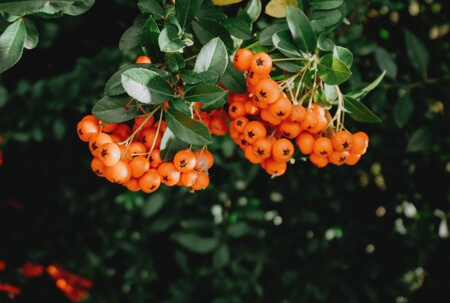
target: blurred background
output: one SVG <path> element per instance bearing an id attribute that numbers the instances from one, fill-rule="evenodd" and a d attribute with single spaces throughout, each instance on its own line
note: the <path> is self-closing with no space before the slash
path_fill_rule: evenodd
<path id="1" fill-rule="evenodd" d="M 386 74 L 380 85 L 362 100 L 381 119 L 381 123 L 365 124 L 346 119 L 345 124 L 351 131 L 364 130 L 370 138 L 368 151 L 355 166 L 328 166 L 320 169 L 298 156 L 285 175 L 272 179 L 258 166 L 249 163 L 228 136 L 215 137 L 210 149 L 215 155 L 210 187 L 192 194 L 185 189 L 163 186 L 154 193 L 133 192 L 96 176 L 90 169 L 91 154 L 86 143 L 78 140 L 76 124 L 102 96 L 105 82 L 123 63 L 132 62 L 138 53 L 118 50 L 120 36 L 133 22 L 138 10 L 117 1 L 97 1 L 91 9 L 81 16 L 52 19 L 33 18 L 39 33 L 39 43 L 34 50 L 25 50 L 20 62 L 0 75 L 0 133 L 2 137 L 0 170 L 0 302 L 31 302 L 40 299 L 50 302 L 211 302 L 215 303 L 266 302 L 292 303 L 305 302 L 450 302 L 450 242 L 447 222 L 450 211 L 450 144 L 448 115 L 450 75 L 449 2 L 444 0 L 347 0 L 349 25 L 343 25 L 331 34 L 336 44 L 346 47 L 354 54 L 352 76 L 342 91 L 360 90 L 386 69 Z M 237 9 L 237 4 L 226 9 Z"/>

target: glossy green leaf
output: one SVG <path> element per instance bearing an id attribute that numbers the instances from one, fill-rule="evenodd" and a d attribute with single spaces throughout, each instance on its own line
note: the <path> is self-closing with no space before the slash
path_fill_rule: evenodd
<path id="1" fill-rule="evenodd" d="M 210 84 L 199 84 L 188 89 L 184 92 L 183 99 L 188 102 L 198 102 L 205 103 L 216 102 L 220 100 L 227 100 L 228 92 L 224 90 L 220 87 L 216 85 Z"/>
<path id="2" fill-rule="evenodd" d="M 431 148 L 434 130 L 427 126 L 423 126 L 414 130 L 412 134 L 410 136 L 407 143 L 406 148 L 406 152 L 425 152 L 430 150 Z"/>
<path id="3" fill-rule="evenodd" d="M 298 8 L 288 5 L 286 8 L 286 19 L 294 41 L 300 50 L 307 53 L 314 53 L 317 47 L 317 38 L 313 30 L 308 18 L 302 10 Z"/>
<path id="4" fill-rule="evenodd" d="M 261 0 L 249 0 L 246 5 L 244 9 L 245 11 L 251 19 L 252 22 L 256 22 L 259 18 L 261 14 L 262 10 L 262 5 Z"/>
<path id="5" fill-rule="evenodd" d="M 231 17 L 226 19 L 223 23 L 223 26 L 228 30 L 231 35 L 237 38 L 245 40 L 248 40 L 252 38 L 252 33 L 248 23 L 243 20 L 238 18 L 233 18 Z"/>
<path id="6" fill-rule="evenodd" d="M 345 109 L 349 112 L 349 114 L 355 121 L 369 123 L 376 123 L 381 122 L 381 119 L 377 116 L 361 102 L 355 99 L 351 98 L 347 96 L 344 96 L 344 105 Z"/>
<path id="7" fill-rule="evenodd" d="M 160 3 L 157 2 L 159 1 L 153 0 L 139 0 L 137 4 L 138 7 L 141 12 L 151 14 L 155 20 L 161 20 L 164 16 L 164 10 Z"/>
<path id="8" fill-rule="evenodd" d="M 203 0 L 185 0 L 181 1 L 176 1 L 175 4 L 175 13 L 179 22 L 180 27 L 183 29 L 187 28 L 195 17 L 203 2 Z"/>
<path id="9" fill-rule="evenodd" d="M 405 95 L 399 98 L 395 103 L 393 107 L 393 113 L 394 119 L 399 128 L 401 128 L 407 124 L 410 119 L 415 107 L 414 103 L 409 94 L 405 94 Z"/>
<path id="10" fill-rule="evenodd" d="M 198 74 L 201 78 L 203 83 L 216 85 L 219 79 L 219 75 L 215 72 L 211 70 L 207 70 L 199 73 Z"/>
<path id="11" fill-rule="evenodd" d="M 321 32 L 317 31 L 316 32 L 317 35 L 326 35 L 341 25 L 344 20 L 347 13 L 347 8 L 346 4 L 343 0 L 339 1 L 327 1 L 329 0 L 321 1 L 320 0 L 311 2 L 311 13 L 310 18 L 311 22 L 315 22 L 320 24 L 320 27 L 315 26 L 315 30 L 322 28 Z"/>
<path id="12" fill-rule="evenodd" d="M 33 21 L 27 18 L 23 18 L 26 30 L 26 37 L 24 45 L 24 48 L 29 49 L 34 49 L 37 45 L 39 40 L 39 36 L 38 31 Z"/>
<path id="13" fill-rule="evenodd" d="M 272 38 L 272 42 L 275 47 L 283 54 L 287 57 L 299 58 L 303 58 L 307 55 L 303 55 L 292 39 L 291 33 L 290 30 L 283 30 L 273 34 Z"/>
<path id="14" fill-rule="evenodd" d="M 343 0 L 315 0 L 311 2 L 311 9 L 315 9 L 328 10 L 337 8 L 343 4 Z"/>
<path id="15" fill-rule="evenodd" d="M 375 80 L 364 88 L 362 90 L 348 93 L 345 95 L 353 99 L 360 100 L 371 91 L 376 87 L 377 87 L 382 80 L 385 74 L 385 71 L 383 71 Z"/>
<path id="16" fill-rule="evenodd" d="M 219 243 L 218 238 L 212 237 L 202 237 L 196 233 L 177 231 L 179 232 L 175 232 L 171 235 L 171 239 L 185 248 L 195 253 L 205 254 L 211 252 L 217 247 Z"/>
<path id="17" fill-rule="evenodd" d="M 129 96 L 115 97 L 106 96 L 101 99 L 97 101 L 94 105 L 92 109 L 92 114 L 96 116 L 100 120 L 113 123 L 121 123 L 132 119 L 138 116 L 142 115 L 142 111 L 140 111 L 135 101 L 129 105 L 130 100 Z M 142 107 L 145 108 L 145 106 Z"/>
<path id="18" fill-rule="evenodd" d="M 421 75 L 427 71 L 429 64 L 430 59 L 429 54 L 427 49 L 420 39 L 414 34 L 410 31 L 404 28 L 404 33 L 405 37 L 407 53 L 411 64 L 417 71 Z"/>
<path id="19" fill-rule="evenodd" d="M 352 65 L 353 61 L 353 55 L 349 49 L 339 46 L 334 46 L 333 52 L 333 56 L 339 59 L 343 63 L 350 69 Z"/>
<path id="20" fill-rule="evenodd" d="M 259 44 L 263 46 L 269 46 L 273 45 L 273 35 L 277 33 L 285 30 L 289 30 L 289 28 L 287 22 L 279 22 L 281 23 L 276 23 L 268 26 L 261 31 L 259 35 Z"/>
<path id="21" fill-rule="evenodd" d="M 223 25 L 219 24 L 216 20 L 206 19 L 200 19 L 200 20 L 192 22 L 192 28 L 194 32 L 200 43 L 204 45 L 210 41 L 219 38 L 223 42 L 227 49 L 232 50 L 234 46 L 234 43 L 229 33 Z"/>
<path id="22" fill-rule="evenodd" d="M 0 74 L 10 68 L 18 62 L 22 55 L 26 39 L 26 28 L 23 20 L 19 19 L 13 23 L 8 26 L 0 36 Z"/>
<path id="23" fill-rule="evenodd" d="M 139 43 L 142 47 L 146 49 L 148 55 L 152 60 L 153 63 L 163 63 L 165 59 L 163 54 L 160 49 L 158 40 L 161 32 L 155 20 L 150 16 L 142 27 L 142 28 L 139 34 Z"/>
<path id="24" fill-rule="evenodd" d="M 198 73 L 206 71 L 212 71 L 216 73 L 220 77 L 224 72 L 228 63 L 228 53 L 224 43 L 217 37 L 212 39 L 203 46 L 200 50 L 197 57 L 193 70 Z"/>
<path id="25" fill-rule="evenodd" d="M 173 97 L 173 91 L 168 82 L 156 72 L 142 68 L 133 68 L 122 73 L 121 80 L 123 86 L 128 95 L 143 103 L 154 104 L 159 104 L 172 99 Z"/>
<path id="26" fill-rule="evenodd" d="M 138 24 L 130 27 L 125 30 L 125 31 L 121 36 L 119 42 L 119 49 L 122 50 L 129 50 L 134 48 L 140 45 L 140 36 L 142 28 L 142 25 Z"/>
<path id="27" fill-rule="evenodd" d="M 379 46 L 375 48 L 375 59 L 380 70 L 385 72 L 386 77 L 388 77 L 392 79 L 395 79 L 397 75 L 397 66 L 391 54 L 385 49 Z"/>
<path id="28" fill-rule="evenodd" d="M 189 144 L 196 145 L 206 145 L 212 143 L 212 139 L 208 127 L 204 124 L 188 116 L 184 113 L 180 111 L 175 109 L 169 108 L 165 113 L 165 118 L 168 128 L 181 140 Z"/>
<path id="29" fill-rule="evenodd" d="M 226 88 L 231 91 L 235 93 L 245 93 L 247 90 L 247 88 L 245 76 L 242 72 L 237 71 L 232 65 L 233 64 L 228 64 L 228 65 L 224 73 L 220 79 L 220 83 Z"/>
<path id="30" fill-rule="evenodd" d="M 14 1 L 6 1 L 0 1 L 0 10 L 9 14 L 21 16 L 27 14 L 39 13 L 43 13 L 51 15 L 58 14 L 65 14 L 75 16 L 80 15 L 84 13 L 90 9 L 94 4 L 95 0 L 60 0 L 56 1 L 40 0 Z"/>
<path id="31" fill-rule="evenodd" d="M 191 110 L 189 106 L 184 100 L 177 98 L 170 102 L 170 107 L 178 110 L 186 114 L 186 115 L 190 115 L 191 114 Z"/>
<path id="32" fill-rule="evenodd" d="M 344 82 L 351 76 L 351 72 L 349 68 L 340 60 L 331 54 L 326 54 L 318 59 L 317 66 L 318 74 L 324 83 L 331 85 L 336 85 L 340 84 Z"/>
<path id="33" fill-rule="evenodd" d="M 164 194 L 160 192 L 156 192 L 151 195 L 148 198 L 145 202 L 143 208 L 143 217 L 145 218 L 149 218 L 156 214 L 164 205 L 166 201 Z"/>
<path id="34" fill-rule="evenodd" d="M 158 38 L 158 40 L 159 46 L 162 52 L 177 52 L 182 50 L 186 45 L 180 38 L 178 34 L 178 27 L 175 25 L 170 23 L 165 25 Z"/>
<path id="35" fill-rule="evenodd" d="M 171 53 L 173 54 L 170 54 L 167 61 L 168 61 L 168 68 L 171 72 L 176 73 L 178 72 L 185 67 L 185 63 L 184 59 L 180 54 L 176 53 Z"/>
<path id="36" fill-rule="evenodd" d="M 188 69 L 180 71 L 181 80 L 187 84 L 196 84 L 202 82 L 202 78 L 198 73 L 191 70 L 186 70 Z"/>

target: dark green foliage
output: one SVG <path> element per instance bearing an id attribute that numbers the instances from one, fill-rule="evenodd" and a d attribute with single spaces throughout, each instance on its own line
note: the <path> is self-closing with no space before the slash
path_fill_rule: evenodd
<path id="1" fill-rule="evenodd" d="M 369 149 L 356 166 L 328 166 L 319 170 L 297 153 L 285 175 L 272 179 L 258 166 L 250 164 L 228 137 L 213 137 L 209 148 L 216 156 L 208 189 L 191 194 L 182 187 L 162 187 L 152 194 L 134 193 L 96 176 L 90 169 L 91 154 L 86 144 L 77 138 L 76 124 L 106 94 L 111 102 L 125 93 L 120 77 L 111 78 L 120 67 L 133 62 L 142 49 L 134 47 L 119 50 L 119 41 L 126 30 L 132 26 L 136 16 L 136 2 L 142 11 L 160 1 L 97 1 L 84 15 L 47 19 L 32 18 L 41 37 L 33 50 L 24 50 L 21 60 L 0 75 L 0 131 L 4 163 L 0 167 L 0 260 L 6 261 L 7 269 L 0 272 L 0 282 L 21 286 L 22 294 L 13 300 L 0 291 L 0 302 L 69 302 L 47 274 L 27 280 L 17 271 L 27 260 L 45 265 L 57 262 L 68 270 L 91 279 L 94 283 L 86 302 L 171 302 L 237 302 L 311 303 L 320 302 L 446 302 L 450 300 L 448 271 L 450 242 L 443 223 L 450 212 L 449 125 L 448 111 L 450 68 L 448 33 L 430 37 L 429 33 L 448 24 L 448 1 L 418 2 L 421 11 L 412 17 L 404 1 L 354 1 L 346 3 L 348 25 L 324 25 L 329 38 L 353 53 L 352 61 L 341 54 L 334 56 L 352 73 L 343 86 L 351 109 L 358 106 L 362 119 L 346 119 L 345 124 L 350 131 L 364 130 L 370 135 Z M 179 74 L 193 88 L 183 96 L 190 102 L 200 92 L 210 92 L 210 102 L 220 104 L 222 91 L 207 82 L 219 77 L 237 89 L 243 84 L 217 57 L 205 55 L 192 71 L 184 71 Z M 180 103 L 169 115 L 173 129 L 189 130 L 192 122 Z M 191 21 L 199 1 L 185 1 L 190 4 L 178 21 L 184 26 Z M 342 8 L 327 7 L 332 1 L 317 1 L 312 17 Z M 191 23 L 203 38 L 211 21 L 205 17 Z M 266 34 L 272 31 L 283 37 L 290 27 L 279 24 L 260 35 L 270 48 Z M 211 47 L 216 55 L 228 48 L 227 41 L 215 40 Z M 149 53 L 154 51 L 152 33 L 148 32 L 148 39 L 139 42 Z M 230 20 L 216 34 L 243 26 L 242 22 Z M 186 134 L 187 140 L 209 141 L 210 137 L 201 130 L 201 135 Z M 252 25 L 259 31 L 275 21 L 267 18 Z M 152 75 L 162 92 L 164 75 Z M 160 17 L 157 13 L 145 17 L 140 25 Z M 172 71 L 185 68 L 174 58 Z M 173 137 L 170 146 L 187 146 Z M 320 47 L 327 37 L 319 35 L 316 40 Z M 304 45 L 310 47 L 315 40 L 310 35 Z M 226 9 L 238 11 L 239 4 Z M 383 79 L 378 78 L 384 69 L 387 73 Z M 206 11 L 205 7 L 199 10 L 199 17 Z M 290 43 L 281 48 L 289 52 Z"/>

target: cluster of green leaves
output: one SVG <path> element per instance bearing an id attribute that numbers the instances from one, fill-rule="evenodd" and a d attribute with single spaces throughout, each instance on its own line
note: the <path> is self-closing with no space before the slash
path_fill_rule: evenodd
<path id="1" fill-rule="evenodd" d="M 37 46 L 39 39 L 39 34 L 35 24 L 30 16 L 48 19 L 61 17 L 64 15 L 78 16 L 84 13 L 90 9 L 94 3 L 94 0 L 73 1 L 69 0 L 51 1 L 43 0 L 27 1 L 0 1 L 0 14 L 2 18 L 0 22 L 0 73 L 9 69 L 17 63 L 22 56 L 24 49 L 32 49 Z"/>
<path id="2" fill-rule="evenodd" d="M 334 41 L 329 38 L 329 34 L 344 23 L 348 23 L 346 16 L 346 3 L 342 1 L 334 1 L 320 0 L 313 1 L 307 6 L 303 7 L 303 2 L 298 2 L 298 7 L 291 5 L 286 5 L 286 13 L 284 17 L 263 29 L 259 36 L 259 44 L 269 49 L 275 59 L 275 63 L 282 72 L 281 78 L 285 79 L 297 74 L 297 80 L 290 83 L 290 89 L 296 91 L 292 98 L 299 99 L 305 94 L 311 95 L 311 99 L 328 109 L 336 106 L 339 112 L 347 112 L 355 120 L 361 122 L 381 122 L 380 118 L 361 102 L 362 98 L 379 84 L 384 76 L 384 72 L 370 84 L 363 89 L 345 94 L 341 93 L 339 86 L 350 78 L 353 59 L 353 54 L 349 49 L 336 45 Z M 318 81 L 322 85 L 317 85 Z"/>

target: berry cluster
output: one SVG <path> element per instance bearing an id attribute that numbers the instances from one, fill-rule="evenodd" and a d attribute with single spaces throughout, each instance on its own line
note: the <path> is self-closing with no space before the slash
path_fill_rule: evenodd
<path id="1" fill-rule="evenodd" d="M 265 52 L 254 53 L 249 49 L 241 48 L 234 55 L 233 64 L 236 70 L 245 73 L 247 89 L 246 94 L 230 93 L 228 100 L 228 113 L 230 118 L 229 129 L 230 136 L 243 151 L 245 156 L 251 163 L 260 164 L 267 173 L 273 176 L 278 176 L 285 173 L 287 165 L 296 151 L 295 147 L 315 165 L 319 167 L 323 167 L 330 163 L 337 165 L 355 165 L 366 150 L 368 145 L 368 136 L 362 131 L 352 134 L 343 128 L 343 124 L 334 125 L 334 120 L 328 110 L 314 102 L 310 101 L 305 104 L 304 100 L 292 98 L 281 88 L 286 82 L 273 80 L 270 75 L 273 68 L 273 59 Z"/>
<path id="2" fill-rule="evenodd" d="M 213 154 L 205 148 L 199 148 L 194 151 L 190 149 L 184 149 L 177 152 L 171 160 L 163 161 L 160 150 L 162 137 L 167 127 L 166 121 L 160 119 L 156 122 L 153 115 L 147 114 L 134 118 L 132 125 L 125 123 L 106 123 L 89 114 L 85 116 L 78 122 L 77 131 L 80 140 L 89 144 L 89 148 L 92 155 L 91 168 L 98 176 L 106 178 L 110 182 L 124 185 L 131 191 L 137 191 L 141 190 L 146 193 L 154 192 L 163 184 L 170 186 L 186 186 L 192 192 L 206 188 L 209 184 L 209 176 L 208 171 L 212 166 L 214 162 Z"/>

